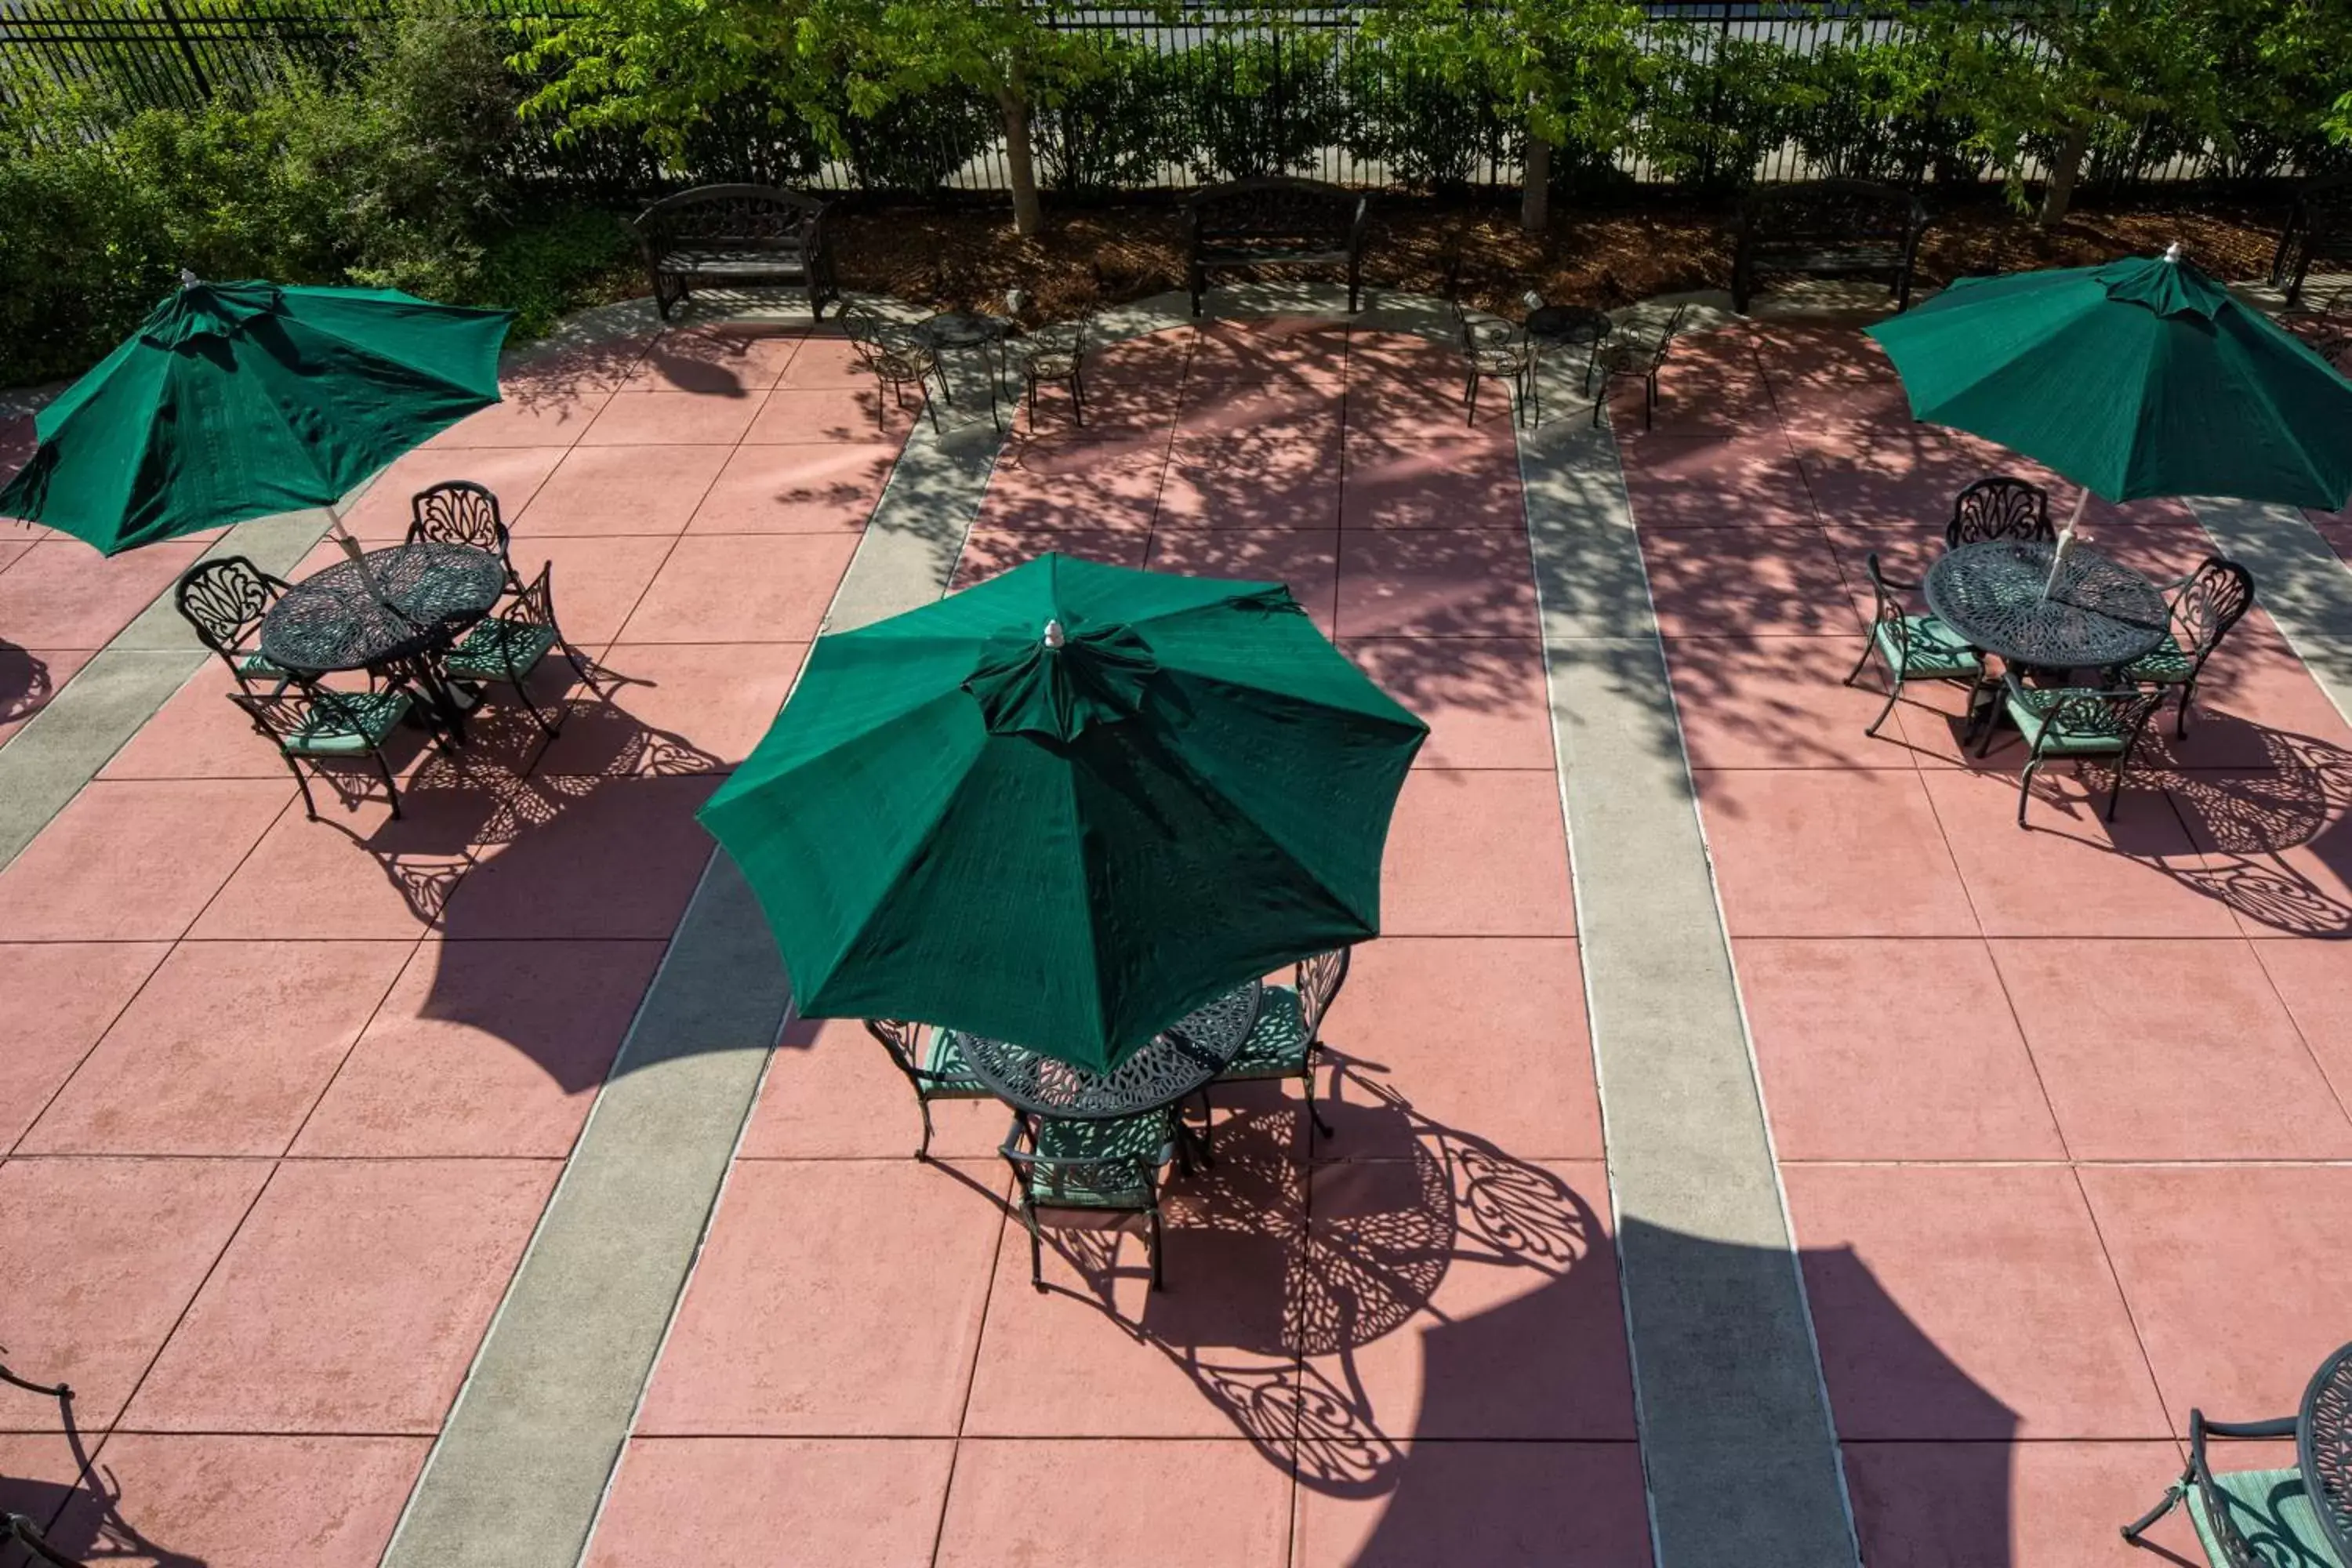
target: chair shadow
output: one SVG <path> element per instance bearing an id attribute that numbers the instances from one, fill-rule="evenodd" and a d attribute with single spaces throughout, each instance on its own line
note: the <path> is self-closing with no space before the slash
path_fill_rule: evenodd
<path id="1" fill-rule="evenodd" d="M 0 641 L 0 725 L 27 719 L 45 706 L 56 691 L 49 666 L 35 653 L 12 644 Z"/>
<path id="2" fill-rule="evenodd" d="M 1121 1332 L 1174 1364 L 1269 1464 L 1293 1475 L 1305 1495 L 1381 1509 L 1351 1562 L 1362 1568 L 1543 1560 L 1586 1506 L 1506 1465 L 1486 1472 L 1488 1445 L 1461 1438 L 1536 1421 L 1552 1429 L 1633 1432 L 1621 1332 L 1620 1247 L 1647 1266 L 1707 1280 L 1789 1267 L 1785 1257 L 1631 1223 L 1612 1240 L 1599 1217 L 1607 1194 L 1581 1193 L 1556 1171 L 1423 1113 L 1377 1064 L 1341 1057 L 1336 1090 L 1323 1102 L 1344 1160 L 1304 1166 L 1292 1139 L 1297 1106 L 1237 1109 L 1216 1124 L 1216 1167 L 1173 1179 L 1166 1198 L 1169 1287 L 1125 1313 L 1149 1271 L 1118 1230 L 1048 1231 L 1049 1244 L 1080 1278 L 1048 1289 L 1093 1305 Z M 1997 1460 L 1937 1484 L 1951 1495 L 1921 1500 L 1908 1485 L 1858 1500 L 1866 1531 L 1925 1538 L 1961 1519 L 1967 1539 L 1948 1560 L 1995 1568 L 2011 1563 L 2011 1452 L 2018 1416 L 1942 1353 L 1849 1248 L 1806 1251 L 1798 1259 L 1815 1300 L 1834 1300 L 1847 1346 L 1860 1346 L 1861 1378 L 1897 1378 L 1937 1420 L 1981 1439 Z M 1647 1550 L 1638 1470 L 1627 1469 L 1629 1505 L 1616 1520 L 1593 1521 L 1592 1561 L 1633 1561 Z M 1410 1334 L 1418 1345 L 1419 1375 L 1400 1383 L 1389 1342 Z M 1460 1312 L 1446 1307 L 1448 1279 L 1471 1287 L 1454 1300 L 1499 1303 Z M 1737 1539 L 1738 1513 L 1769 1500 L 1726 1500 L 1726 1539 Z M 2151 1499 L 2171 1477 L 2149 1476 Z"/>
<path id="3" fill-rule="evenodd" d="M 51 1548 L 67 1557 L 93 1565 L 133 1558 L 148 1568 L 207 1568 L 207 1560 L 170 1549 L 146 1536 L 133 1521 L 134 1507 L 116 1472 L 93 1459 L 68 1401 L 61 1403 L 62 1423 L 61 1440 L 71 1458 L 76 1481 L 64 1485 L 0 1476 L 0 1515 L 15 1513 L 28 1519 Z M 15 1568 L 36 1561 L 0 1529 L 0 1563 Z"/>
<path id="4" fill-rule="evenodd" d="M 2237 726 L 2242 740 L 2258 748 L 2262 760 L 2226 769 L 2182 766 L 2169 752 L 2170 735 L 2147 737 L 2126 777 L 2126 794 L 2160 790 L 2168 798 L 2202 866 L 2131 847 L 2100 813 L 2114 771 L 2104 763 L 2085 763 L 2078 773 L 2090 795 L 2063 795 L 2063 771 L 2036 780 L 2027 818 L 2030 830 L 2053 833 L 2137 860 L 2265 927 L 2294 935 L 2338 940 L 2352 936 L 2352 903 L 2287 858 L 2290 851 L 2305 851 L 2341 885 L 2352 887 L 2352 833 L 2345 826 L 2352 803 L 2352 751 L 2312 736 L 2263 728 L 2221 712 L 2200 713 L 2191 724 Z M 2018 752 L 2011 745 L 2007 770 L 1995 777 L 2012 789 Z"/>
<path id="5" fill-rule="evenodd" d="M 537 691 L 542 708 L 559 718 L 559 734 L 551 738 L 512 693 L 493 688 L 468 717 L 467 745 L 446 752 L 412 735 L 392 760 L 400 776 L 401 818 L 375 815 L 352 826 L 324 808 L 319 823 L 343 834 L 370 857 L 417 921 L 436 926 L 444 954 L 422 1016 L 479 1026 L 525 1051 L 568 1091 L 592 1090 L 604 1077 L 605 1058 L 553 1036 L 480 972 L 496 964 L 481 955 L 497 950 L 478 940 L 512 937 L 514 911 L 559 910 L 578 893 L 575 868 L 587 858 L 607 862 L 635 848 L 635 833 L 699 805 L 680 796 L 676 781 L 706 777 L 714 788 L 727 767 L 725 760 L 679 734 L 646 724 L 583 688 Z M 478 900 L 460 890 L 492 867 L 497 886 Z M 664 876 L 676 869 L 677 845 L 656 847 Z M 607 689 L 634 683 L 625 674 L 599 668 Z M 352 774 L 351 780 L 382 801 L 372 775 Z"/>

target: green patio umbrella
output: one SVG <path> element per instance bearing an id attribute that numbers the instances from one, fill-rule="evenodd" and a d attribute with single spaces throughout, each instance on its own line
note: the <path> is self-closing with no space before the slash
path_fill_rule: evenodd
<path id="1" fill-rule="evenodd" d="M 468 413 L 498 401 L 497 358 L 513 313 L 437 305 L 396 291 L 284 286 L 260 281 L 206 284 L 186 277 L 134 334 L 37 416 L 36 453 L 0 496 L 0 514 L 42 522 L 85 541 L 108 554 L 202 530 L 307 507 L 330 508 L 381 468 Z"/>
<path id="2" fill-rule="evenodd" d="M 2066 534 L 2092 493 L 2113 501 L 2156 496 L 2209 495 L 2336 510 L 2352 494 L 2352 386 L 2319 356 L 2181 257 L 2176 245 L 2162 258 L 2135 258 L 2095 267 L 1961 279 L 1927 303 L 1867 330 L 1889 355 L 1905 384 L 1915 417 L 1985 437 L 2042 463 L 2084 489 Z"/>
<path id="3" fill-rule="evenodd" d="M 1377 934 L 1381 854 L 1394 798 L 1427 729 L 1337 653 L 1280 584 L 1189 579 L 1049 555 L 937 604 L 817 643 L 795 693 L 767 736 L 699 814 L 743 870 L 772 924 L 803 1016 L 903 1016 L 1011 1039 L 1087 1070 L 1106 1071 L 1196 1006 L 1283 963 Z"/>

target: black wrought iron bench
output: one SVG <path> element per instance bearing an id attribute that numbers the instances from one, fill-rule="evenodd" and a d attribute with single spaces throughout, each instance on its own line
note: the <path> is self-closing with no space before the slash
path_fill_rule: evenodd
<path id="1" fill-rule="evenodd" d="M 1850 275 L 1886 279 L 1899 310 L 1906 309 L 1917 247 L 1927 220 L 1924 206 L 1907 191 L 1893 186 L 1848 178 L 1763 186 L 1750 193 L 1741 206 L 1731 289 L 1734 309 L 1745 312 L 1761 274 Z"/>
<path id="2" fill-rule="evenodd" d="M 2325 261 L 2352 271 L 2352 174 L 2338 174 L 2313 181 L 2301 187 L 2275 251 L 2269 279 L 2272 286 L 2282 289 L 2288 303 L 2297 302 L 2305 280 L 2316 262 Z"/>
<path id="3" fill-rule="evenodd" d="M 761 185 L 732 184 L 693 188 L 656 202 L 635 219 L 633 226 L 650 277 L 657 309 L 664 321 L 697 285 L 732 287 L 761 283 L 800 284 L 806 291 L 813 317 L 821 318 L 824 301 L 840 299 L 825 225 L 827 204 L 812 196 Z"/>
<path id="4" fill-rule="evenodd" d="M 1188 281 L 1192 316 L 1199 316 L 1210 271 L 1254 270 L 1262 267 L 1328 266 L 1344 268 L 1350 313 L 1358 310 L 1368 205 L 1362 195 L 1323 182 L 1284 176 L 1266 176 L 1237 181 L 1202 190 L 1187 198 Z"/>

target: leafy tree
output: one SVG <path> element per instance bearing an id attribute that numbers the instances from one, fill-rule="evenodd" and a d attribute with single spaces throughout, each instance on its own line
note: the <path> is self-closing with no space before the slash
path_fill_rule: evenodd
<path id="1" fill-rule="evenodd" d="M 1548 227 L 1552 152 L 1571 145 L 1591 156 L 1610 157 L 1632 142 L 1641 86 L 1655 68 L 1655 57 L 1643 48 L 1637 36 L 1642 10 L 1620 0 L 1386 0 L 1365 16 L 1364 33 L 1388 46 L 1409 76 L 1484 95 L 1500 116 L 1526 126 L 1521 223 L 1529 233 Z"/>
<path id="2" fill-rule="evenodd" d="M 1055 102 L 1039 107 L 1033 127 L 1047 184 L 1064 193 L 1100 193 L 1147 185 L 1155 181 L 1164 164 L 1181 161 L 1188 145 L 1179 90 L 1182 76 L 1182 58 L 1114 35 L 1097 37 L 1101 68 L 1065 89 Z"/>
<path id="3" fill-rule="evenodd" d="M 1191 81 L 1194 124 L 1184 161 L 1197 177 L 1218 180 L 1294 173 L 1310 167 L 1318 153 L 1342 139 L 1348 109 L 1336 71 L 1336 46 L 1328 32 L 1286 26 L 1279 13 L 1269 13 L 1261 21 L 1235 23 L 1236 32 L 1187 49 L 1179 58 Z"/>
<path id="4" fill-rule="evenodd" d="M 2216 22 L 2221 7 L 2242 0 L 2078 0 L 1994 10 L 1962 0 L 1948 0 L 1923 13 L 1922 23 L 1944 61 L 1948 102 L 1971 123 L 1972 140 L 2007 175 L 2013 194 L 2022 198 L 2024 166 L 2030 158 L 2042 162 L 2047 174 L 2039 219 L 2047 226 L 2063 222 L 2095 143 L 2131 143 L 2148 117 L 2161 112 L 2178 135 L 2227 144 L 2231 139 L 2216 46 Z"/>

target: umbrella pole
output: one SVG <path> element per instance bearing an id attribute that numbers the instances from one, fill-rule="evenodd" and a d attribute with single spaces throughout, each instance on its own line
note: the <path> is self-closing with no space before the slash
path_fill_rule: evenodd
<path id="1" fill-rule="evenodd" d="M 347 529 L 340 512 L 334 506 L 327 509 L 331 522 L 330 533 L 334 542 L 346 554 L 354 565 L 366 590 L 381 603 L 391 605 L 366 560 L 362 546 Z"/>
<path id="2" fill-rule="evenodd" d="M 2075 541 L 2076 529 L 2091 498 L 2091 491 L 2085 486 L 2081 491 L 2074 508 L 2058 536 L 2049 575 L 2045 583 L 2043 597 L 2047 599 L 2053 593 L 2061 572 Z"/>

